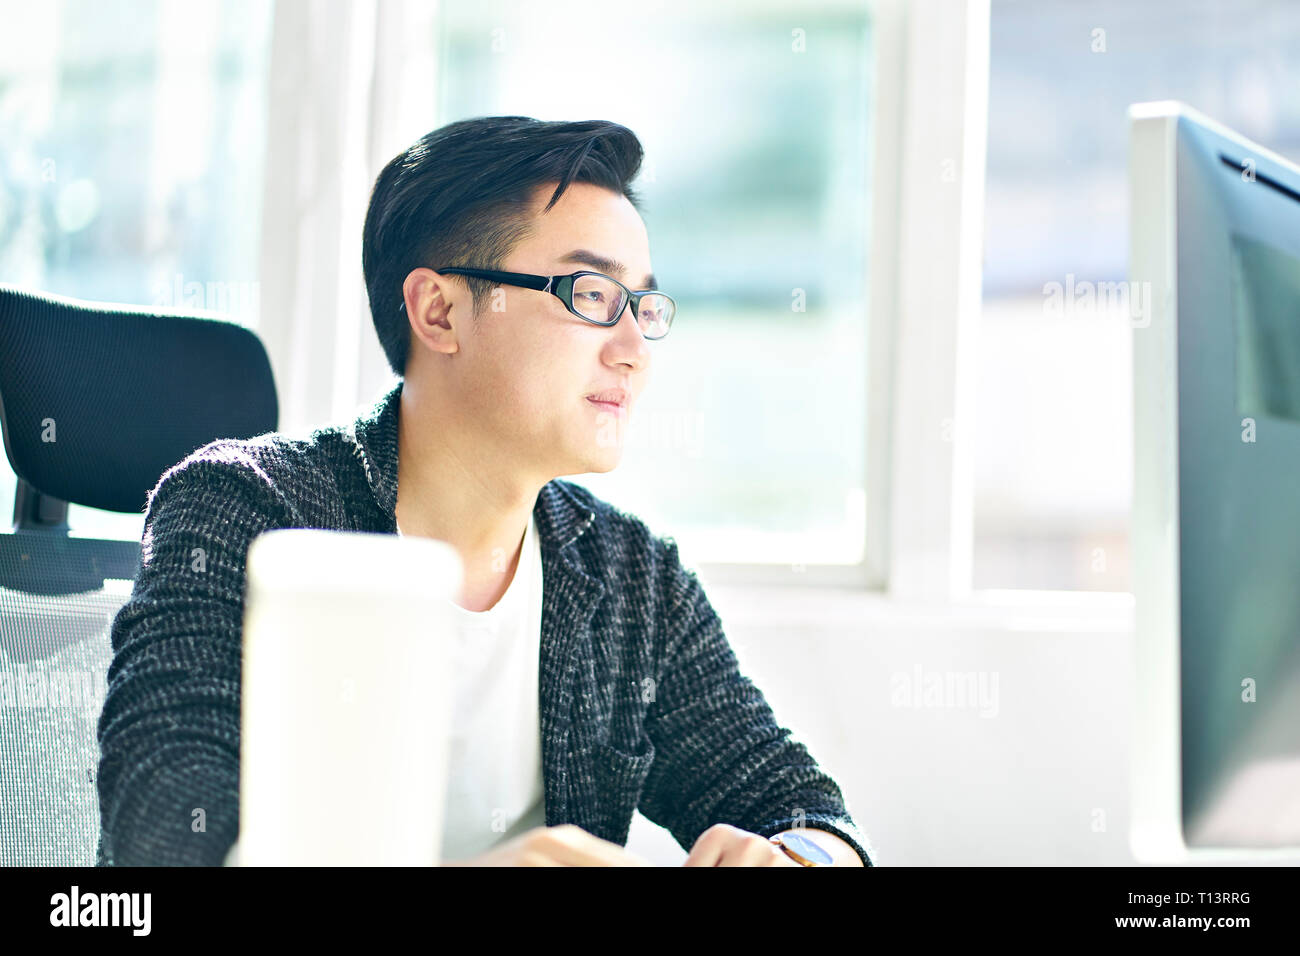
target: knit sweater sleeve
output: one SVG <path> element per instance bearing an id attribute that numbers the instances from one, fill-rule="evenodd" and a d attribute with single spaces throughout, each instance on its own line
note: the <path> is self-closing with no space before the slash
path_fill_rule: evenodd
<path id="1" fill-rule="evenodd" d="M 689 850 L 703 830 L 723 822 L 763 836 L 802 826 L 831 832 L 851 845 L 868 867 L 876 865 L 875 852 L 852 818 L 840 788 L 789 729 L 780 725 L 761 691 L 739 670 L 738 661 L 694 571 L 682 567 L 675 542 L 665 538 L 660 563 L 667 608 L 663 626 L 668 634 L 653 701 L 647 715 L 647 728 L 655 754 L 638 809 L 650 820 L 668 829 L 682 847 Z"/>
<path id="2" fill-rule="evenodd" d="M 241 642 L 246 552 L 253 538 L 266 529 L 289 524 L 287 504 L 258 461 L 247 449 L 224 440 L 204 446 L 165 473 L 150 495 L 144 528 L 141 559 L 132 594 L 114 618 L 111 630 L 113 653 L 106 696 L 98 724 L 100 759 L 97 780 L 101 821 L 99 859 L 102 865 L 220 865 L 238 833 Z"/>

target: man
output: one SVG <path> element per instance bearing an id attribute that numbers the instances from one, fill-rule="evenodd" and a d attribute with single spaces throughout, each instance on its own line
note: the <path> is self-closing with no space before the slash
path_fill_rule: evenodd
<path id="1" fill-rule="evenodd" d="M 643 152 L 631 130 L 608 122 L 542 122 L 524 117 L 488 117 L 454 123 L 428 134 L 391 161 L 376 179 L 364 227 L 363 264 L 375 329 L 398 383 L 365 417 L 297 439 L 278 434 L 210 443 L 165 473 L 149 497 L 141 569 L 131 598 L 113 621 L 114 662 L 100 727 L 101 863 L 220 864 L 237 838 L 240 642 L 245 554 L 253 536 L 275 527 L 318 527 L 435 537 L 450 543 L 464 560 L 465 578 L 456 606 L 460 647 L 444 855 L 452 864 L 637 865 L 645 862 L 623 849 L 634 810 L 668 829 L 688 853 L 687 865 L 799 865 L 822 849 L 833 866 L 875 864 L 836 784 L 776 719 L 761 693 L 743 674 L 695 574 L 682 566 L 675 542 L 560 476 L 609 471 L 618 464 L 626 421 L 647 384 L 654 347 L 671 326 L 676 303 L 655 289 L 646 230 L 631 186 Z M 193 549 L 204 549 L 204 571 L 194 572 Z M 793 835 L 788 850 L 768 840 Z"/>

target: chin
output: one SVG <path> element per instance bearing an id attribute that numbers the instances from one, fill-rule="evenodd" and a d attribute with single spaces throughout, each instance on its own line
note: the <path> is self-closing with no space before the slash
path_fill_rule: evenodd
<path id="1" fill-rule="evenodd" d="M 590 455 L 578 455 L 571 459 L 570 464 L 565 470 L 554 473 L 554 477 L 564 477 L 574 475 L 601 474 L 613 471 L 621 461 L 621 450 L 616 454 L 611 455 L 607 450 L 604 454 Z"/>
<path id="2" fill-rule="evenodd" d="M 589 466 L 588 473 L 607 473 L 614 470 L 621 461 L 622 456 L 621 449 L 611 454 L 608 450 L 603 454 L 590 459 L 588 462 Z"/>

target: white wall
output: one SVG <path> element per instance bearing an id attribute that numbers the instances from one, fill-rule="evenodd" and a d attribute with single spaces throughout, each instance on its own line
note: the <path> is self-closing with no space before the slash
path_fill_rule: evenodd
<path id="1" fill-rule="evenodd" d="M 1132 686 L 1132 608 L 1126 595 L 1019 596 L 1016 606 L 982 605 L 947 611 L 839 592 L 823 596 L 793 589 L 759 594 L 705 584 L 744 669 L 765 692 L 780 722 L 794 730 L 845 791 L 855 819 L 872 839 L 884 865 L 1122 865 L 1134 863 L 1128 845 L 1128 726 Z M 911 708 L 894 705 L 896 688 L 911 681 L 917 667 L 927 672 L 984 672 L 994 707 L 983 717 L 977 707 Z M 680 865 L 686 855 L 667 832 L 637 815 L 627 846 L 663 865 Z"/>

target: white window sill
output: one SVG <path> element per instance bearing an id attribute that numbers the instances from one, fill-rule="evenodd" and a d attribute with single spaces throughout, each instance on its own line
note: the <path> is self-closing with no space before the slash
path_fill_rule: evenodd
<path id="1" fill-rule="evenodd" d="M 1127 592 L 1011 590 L 979 590 L 964 598 L 947 602 L 902 600 L 877 592 L 856 589 L 795 586 L 775 587 L 710 584 L 703 572 L 700 577 L 710 600 L 727 625 L 747 629 L 785 628 L 852 629 L 874 626 L 891 629 L 1028 632 L 1076 634 L 1082 632 L 1131 635 L 1134 627 L 1134 596 Z"/>

